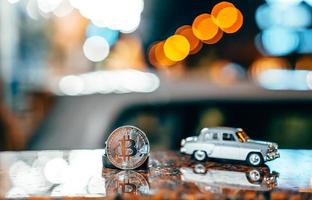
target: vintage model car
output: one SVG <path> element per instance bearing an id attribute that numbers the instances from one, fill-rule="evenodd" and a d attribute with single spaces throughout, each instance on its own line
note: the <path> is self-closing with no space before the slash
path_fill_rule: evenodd
<path id="1" fill-rule="evenodd" d="M 198 136 L 189 137 L 181 140 L 181 147 L 180 151 L 186 154 L 193 155 L 194 158 L 199 161 L 203 161 L 208 158 L 215 158 L 236 160 L 240 160 L 245 161 L 249 164 L 253 166 L 259 166 L 268 161 L 273 160 L 279 157 L 278 146 L 276 143 L 259 141 L 250 139 L 247 135 L 243 130 L 239 128 L 219 127 L 214 127 L 212 128 L 203 128 Z"/>

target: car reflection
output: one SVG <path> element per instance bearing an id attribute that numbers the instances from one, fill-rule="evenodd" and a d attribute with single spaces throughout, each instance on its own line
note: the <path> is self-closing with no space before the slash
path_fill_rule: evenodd
<path id="1" fill-rule="evenodd" d="M 229 189 L 254 190 L 261 191 L 267 191 L 271 190 L 277 186 L 277 177 L 280 175 L 274 171 L 272 173 L 268 167 L 260 167 L 234 166 L 233 165 L 224 167 L 216 166 L 211 167 L 207 167 L 202 164 L 196 164 L 189 167 L 184 167 L 180 168 L 182 181 L 195 183 L 202 192 L 222 193 L 222 190 L 226 188 Z"/>

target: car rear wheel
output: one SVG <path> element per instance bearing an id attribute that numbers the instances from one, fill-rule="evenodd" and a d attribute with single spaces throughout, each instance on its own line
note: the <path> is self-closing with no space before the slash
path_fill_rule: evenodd
<path id="1" fill-rule="evenodd" d="M 199 161 L 203 161 L 207 158 L 206 153 L 207 152 L 200 150 L 198 150 L 194 152 L 194 158 Z"/>
<path id="2" fill-rule="evenodd" d="M 263 158 L 261 154 L 260 153 L 252 152 L 253 153 L 249 153 L 247 157 L 247 163 L 250 165 L 255 166 L 259 166 L 263 164 Z"/>

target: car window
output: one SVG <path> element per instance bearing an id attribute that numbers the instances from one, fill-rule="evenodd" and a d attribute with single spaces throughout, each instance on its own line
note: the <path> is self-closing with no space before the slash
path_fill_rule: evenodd
<path id="1" fill-rule="evenodd" d="M 226 141 L 235 141 L 235 139 L 233 135 L 234 134 L 224 133 L 223 134 L 223 140 Z"/>
<path id="2" fill-rule="evenodd" d="M 213 133 L 212 139 L 214 140 L 218 140 L 218 133 Z"/>

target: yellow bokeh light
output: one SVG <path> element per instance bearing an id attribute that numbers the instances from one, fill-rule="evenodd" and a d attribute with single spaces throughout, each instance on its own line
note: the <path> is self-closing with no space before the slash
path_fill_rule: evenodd
<path id="1" fill-rule="evenodd" d="M 190 50 L 189 54 L 191 54 L 191 55 L 196 53 L 201 49 L 202 45 L 201 41 L 193 34 L 192 27 L 189 25 L 186 25 L 182 26 L 176 30 L 176 34 L 183 35 L 189 42 L 190 46 Z"/>
<path id="2" fill-rule="evenodd" d="M 192 27 L 193 32 L 196 37 L 201 40 L 209 40 L 215 37 L 215 35 L 217 35 L 219 28 L 215 23 L 210 14 L 202 14 L 198 16 L 197 16 L 193 22 Z"/>
<path id="3" fill-rule="evenodd" d="M 166 57 L 173 61 L 180 61 L 187 57 L 190 51 L 190 45 L 189 41 L 185 37 L 181 35 L 176 34 L 172 36 L 166 39 L 166 40 L 163 47 L 164 48 L 164 52 Z"/>

